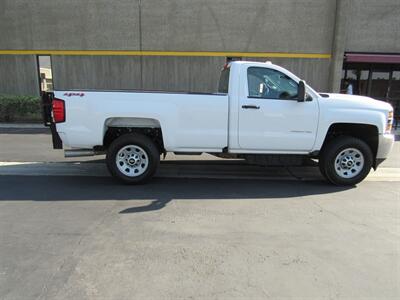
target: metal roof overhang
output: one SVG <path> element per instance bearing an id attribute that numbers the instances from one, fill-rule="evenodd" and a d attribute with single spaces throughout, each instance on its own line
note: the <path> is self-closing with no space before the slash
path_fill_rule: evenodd
<path id="1" fill-rule="evenodd" d="M 371 63 L 390 64 L 400 64 L 400 54 L 376 54 L 354 53 L 346 53 L 345 56 L 345 61 L 349 63 Z"/>

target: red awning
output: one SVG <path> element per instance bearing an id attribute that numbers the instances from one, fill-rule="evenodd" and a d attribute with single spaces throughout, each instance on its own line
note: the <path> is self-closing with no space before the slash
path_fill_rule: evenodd
<path id="1" fill-rule="evenodd" d="M 392 54 L 367 54 L 351 53 L 347 53 L 346 52 L 345 57 L 346 62 L 361 63 L 375 63 L 394 64 L 400 64 L 400 55 Z"/>

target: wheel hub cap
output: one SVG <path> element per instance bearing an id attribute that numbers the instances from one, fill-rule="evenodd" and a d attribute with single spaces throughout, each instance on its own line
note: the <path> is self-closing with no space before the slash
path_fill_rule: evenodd
<path id="1" fill-rule="evenodd" d="M 352 157 L 348 156 L 342 158 L 340 164 L 343 167 L 341 168 L 347 169 L 351 169 L 354 165 L 355 163 Z"/>
<path id="2" fill-rule="evenodd" d="M 116 156 L 116 164 L 119 170 L 125 175 L 131 177 L 136 177 L 141 175 L 147 170 L 149 162 L 148 156 L 146 152 L 140 147 L 135 145 L 127 145 L 119 150 Z"/>
<path id="3" fill-rule="evenodd" d="M 129 166 L 134 166 L 140 164 L 141 160 L 139 156 L 136 154 L 132 155 L 129 155 L 127 159 L 126 160 L 127 164 L 131 165 Z"/>
<path id="4" fill-rule="evenodd" d="M 352 178 L 358 175 L 362 170 L 364 166 L 364 157 L 362 153 L 358 149 L 352 148 L 348 148 L 339 152 L 335 160 L 335 170 L 338 175 L 343 178 Z"/>

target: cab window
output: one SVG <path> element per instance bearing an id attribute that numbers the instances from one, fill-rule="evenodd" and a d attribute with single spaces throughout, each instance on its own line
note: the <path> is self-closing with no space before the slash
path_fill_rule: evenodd
<path id="1" fill-rule="evenodd" d="M 297 99 L 298 88 L 298 84 L 292 79 L 285 74 L 279 71 L 273 69 L 258 67 L 249 67 L 247 72 L 248 84 L 248 96 L 251 97 L 258 98 L 273 99 L 292 100 Z"/>

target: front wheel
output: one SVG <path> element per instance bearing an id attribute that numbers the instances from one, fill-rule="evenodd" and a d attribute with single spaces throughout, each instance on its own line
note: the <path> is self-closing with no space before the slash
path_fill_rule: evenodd
<path id="1" fill-rule="evenodd" d="M 369 173 L 373 163 L 373 155 L 369 146 L 363 141 L 356 138 L 346 136 L 342 136 L 334 139 L 327 144 L 321 153 L 319 161 L 319 165 L 321 172 L 327 180 L 336 185 L 354 185 L 362 181 Z"/>
<path id="2" fill-rule="evenodd" d="M 136 184 L 145 182 L 153 176 L 159 164 L 160 156 L 159 152 L 154 143 L 146 136 L 138 134 L 127 134 L 118 138 L 112 142 L 108 149 L 106 157 L 107 166 L 110 172 L 114 177 L 123 182 L 129 184 Z"/>

